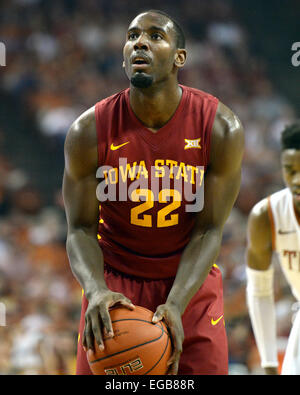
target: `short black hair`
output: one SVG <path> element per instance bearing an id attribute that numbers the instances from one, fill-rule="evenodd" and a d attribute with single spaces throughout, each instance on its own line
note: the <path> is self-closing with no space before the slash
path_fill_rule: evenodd
<path id="1" fill-rule="evenodd" d="M 289 149 L 295 149 L 300 150 L 300 119 L 298 120 L 297 120 L 293 123 L 285 127 L 281 134 L 281 146 L 282 150 Z"/>
<path id="2" fill-rule="evenodd" d="M 173 23 L 176 36 L 176 44 L 177 48 L 184 49 L 185 47 L 185 35 L 182 28 L 176 20 L 168 14 L 163 11 L 154 9 L 149 9 L 151 10 L 146 10 L 141 13 L 153 13 L 161 15 L 167 18 Z"/>

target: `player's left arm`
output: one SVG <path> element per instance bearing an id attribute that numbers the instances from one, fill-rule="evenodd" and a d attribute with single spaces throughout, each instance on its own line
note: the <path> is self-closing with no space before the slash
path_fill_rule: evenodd
<path id="1" fill-rule="evenodd" d="M 174 351 L 170 361 L 170 374 L 177 374 L 178 367 L 184 336 L 181 317 L 191 299 L 203 283 L 216 260 L 220 250 L 224 225 L 231 211 L 239 192 L 241 176 L 241 166 L 244 148 L 244 132 L 240 121 L 234 113 L 223 104 L 219 104 L 212 131 L 211 142 L 210 162 L 204 180 L 204 209 L 197 214 L 196 223 L 191 238 L 182 255 L 174 283 L 168 296 L 166 303 L 158 307 L 154 317 L 154 322 L 164 318 L 170 329 L 173 340 Z"/>

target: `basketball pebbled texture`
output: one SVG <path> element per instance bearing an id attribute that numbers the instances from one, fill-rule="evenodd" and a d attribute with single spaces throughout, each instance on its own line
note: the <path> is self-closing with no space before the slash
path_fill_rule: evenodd
<path id="1" fill-rule="evenodd" d="M 172 352 L 171 342 L 168 331 L 165 324 L 161 321 L 155 324 L 152 323 L 153 312 L 140 306 L 136 306 L 133 311 L 121 306 L 112 308 L 110 312 L 114 334 L 114 338 L 109 338 L 104 336 L 104 351 L 100 351 L 96 344 L 94 354 L 90 349 L 87 353 L 87 357 L 91 370 L 94 375 L 165 375 L 168 369 L 167 364 Z"/>

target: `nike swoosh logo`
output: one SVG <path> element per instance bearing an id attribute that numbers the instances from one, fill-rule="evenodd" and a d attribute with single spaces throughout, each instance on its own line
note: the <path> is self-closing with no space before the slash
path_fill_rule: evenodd
<path id="1" fill-rule="evenodd" d="M 223 315 L 222 315 L 216 320 L 211 319 L 211 323 L 213 326 L 217 325 L 219 321 L 223 318 Z"/>
<path id="2" fill-rule="evenodd" d="M 110 149 L 113 150 L 117 150 L 127 144 L 131 142 L 128 142 L 130 141 L 126 142 L 117 146 L 113 146 L 115 145 L 112 143 Z"/>
<path id="3" fill-rule="evenodd" d="M 279 229 L 278 234 L 284 235 L 292 233 L 295 233 L 296 231 L 297 230 L 284 231 L 280 230 Z"/>

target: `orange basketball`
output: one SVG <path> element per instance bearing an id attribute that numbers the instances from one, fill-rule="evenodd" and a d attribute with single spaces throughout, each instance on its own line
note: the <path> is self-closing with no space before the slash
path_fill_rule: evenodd
<path id="1" fill-rule="evenodd" d="M 153 312 L 145 308 L 136 305 L 133 311 L 123 307 L 116 307 L 111 309 L 110 312 L 114 334 L 114 338 L 104 337 L 104 351 L 101 352 L 96 344 L 94 353 L 90 350 L 86 353 L 91 370 L 94 375 L 164 375 L 167 371 L 167 363 L 172 353 L 171 341 L 165 324 L 161 321 L 155 324 L 152 323 Z"/>

